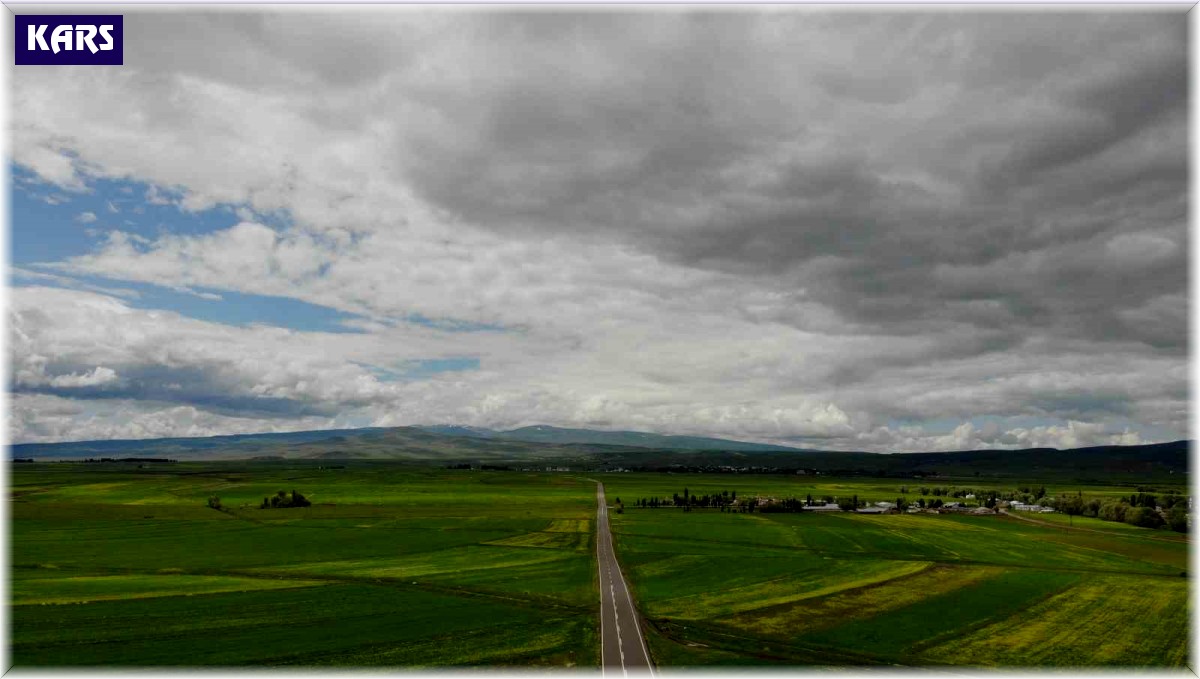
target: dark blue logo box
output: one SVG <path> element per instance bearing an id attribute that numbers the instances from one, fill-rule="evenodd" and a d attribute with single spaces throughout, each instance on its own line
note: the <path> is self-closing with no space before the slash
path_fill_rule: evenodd
<path id="1" fill-rule="evenodd" d="M 15 15 L 15 26 L 14 39 L 16 65 L 123 65 L 123 15 Z"/>

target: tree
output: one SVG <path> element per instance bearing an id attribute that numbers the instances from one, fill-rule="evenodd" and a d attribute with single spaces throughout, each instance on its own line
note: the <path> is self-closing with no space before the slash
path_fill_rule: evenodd
<path id="1" fill-rule="evenodd" d="M 1097 516 L 1103 520 L 1119 522 L 1123 522 L 1130 507 L 1126 502 L 1109 500 L 1102 503 L 1099 508 Z"/>
<path id="2" fill-rule="evenodd" d="M 303 495 L 293 489 L 290 496 L 283 490 L 278 491 L 275 495 L 269 498 L 264 498 L 263 502 L 260 506 L 261 509 L 272 508 L 307 507 L 311 506 L 311 502 Z"/>
<path id="3" fill-rule="evenodd" d="M 1139 506 L 1131 508 L 1125 513 L 1125 523 L 1146 528 L 1157 528 L 1163 525 L 1164 521 L 1160 514 L 1152 507 Z"/>
<path id="4" fill-rule="evenodd" d="M 856 496 L 853 498 L 839 498 L 838 503 L 838 507 L 843 511 L 852 511 L 857 508 L 857 499 Z"/>
<path id="5" fill-rule="evenodd" d="M 1079 515 L 1083 513 L 1084 503 L 1082 497 L 1078 496 L 1070 496 L 1060 497 L 1057 502 L 1057 509 L 1070 516 Z"/>
<path id="6" fill-rule="evenodd" d="M 209 508 L 220 510 L 222 509 L 222 506 L 219 497 L 215 496 L 212 496 L 208 498 L 207 504 Z"/>
<path id="7" fill-rule="evenodd" d="M 1184 533 L 1188 532 L 1188 528 L 1187 513 L 1185 505 L 1176 503 L 1171 509 L 1168 514 L 1167 522 L 1170 529 L 1174 531 Z"/>

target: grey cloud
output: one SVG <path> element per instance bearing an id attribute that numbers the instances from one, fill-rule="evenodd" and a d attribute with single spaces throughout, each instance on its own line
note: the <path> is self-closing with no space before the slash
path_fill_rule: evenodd
<path id="1" fill-rule="evenodd" d="M 628 423 L 765 437 L 831 436 L 837 445 L 1099 440 L 1117 433 L 1093 423 L 1126 417 L 1183 432 L 1187 397 L 1177 394 L 1187 347 L 1187 30 L 1182 11 L 830 11 L 824 8 L 776 7 L 728 10 L 560 11 L 135 12 L 128 15 L 130 50 L 121 75 L 14 77 L 17 158 L 63 186 L 75 181 L 58 150 L 74 150 L 97 175 L 136 176 L 179 189 L 185 210 L 223 201 L 292 212 L 296 228 L 240 227 L 198 237 L 175 236 L 133 248 L 115 240 L 58 268 L 160 284 L 291 295 L 365 316 L 378 328 L 411 313 L 519 328 L 554 357 L 532 367 L 514 349 L 492 357 L 486 403 L 439 391 L 423 403 L 483 424 L 511 424 L 532 412 L 563 423 Z M 300 371 L 279 368 L 268 381 L 242 383 L 202 356 L 189 359 L 199 372 L 180 376 L 114 363 L 132 398 L 171 401 L 155 386 L 179 378 L 197 387 L 175 401 L 229 411 L 253 388 L 281 401 L 263 411 L 323 417 L 337 409 L 395 404 L 396 394 L 298 388 Z M 1079 425 L 942 434 L 877 428 L 885 419 L 981 416 L 1071 418 Z M 106 103 L 87 116 L 47 102 L 71 90 Z M 75 376 L 93 368 L 73 346 L 62 369 Z M 1086 376 L 1083 383 L 1030 380 L 1036 371 Z M 691 399 L 698 389 L 720 393 L 735 406 Z M 357 380 L 357 372 L 331 367 L 338 380 Z M 129 121 L 136 119 L 138 146 L 131 152 Z"/>
<path id="2" fill-rule="evenodd" d="M 456 133 L 423 138 L 407 171 L 426 197 L 488 229 L 562 231 L 579 229 L 640 244 L 673 261 L 737 272 L 799 270 L 813 298 L 860 322 L 925 323 L 947 315 L 949 300 L 999 301 L 1007 318 L 1072 335 L 1106 328 L 1117 341 L 1135 337 L 1102 308 L 1129 309 L 1183 288 L 1179 259 L 1114 278 L 1105 258 L 1073 253 L 1140 220 L 1183 233 L 1186 158 L 1175 149 L 1143 149 L 1134 165 L 1081 166 L 1149 135 L 1182 129 L 1186 86 L 1186 30 L 1179 14 L 954 15 L 814 16 L 800 12 L 775 16 L 610 17 L 606 22 L 549 21 L 576 46 L 568 50 L 559 36 L 542 45 L 562 59 L 521 61 L 482 71 L 496 76 L 481 94 L 430 92 Z M 1067 259 L 1042 265 L 1022 282 L 1000 268 L 1010 252 Z M 551 32 L 496 29 L 486 33 L 484 52 L 524 54 L 509 41 Z M 932 275 L 939 263 L 974 268 L 972 292 Z M 844 29 L 835 40 L 883 54 L 854 50 L 855 62 L 838 55 L 834 37 L 805 33 L 805 22 Z M 750 42 L 768 19 L 797 29 L 797 38 Z M 597 65 L 579 54 L 595 56 L 607 70 L 631 74 L 626 80 L 588 79 Z M 803 268 L 827 256 L 844 261 L 805 279 Z M 543 22 L 524 16 L 495 21 L 505 27 Z M 469 147 L 447 140 L 471 138 Z M 816 38 L 805 49 L 799 36 Z M 834 56 L 815 56 L 825 46 Z"/>

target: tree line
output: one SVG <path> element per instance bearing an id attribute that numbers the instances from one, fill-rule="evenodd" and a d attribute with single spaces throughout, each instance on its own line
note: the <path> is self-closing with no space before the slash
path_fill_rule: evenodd
<path id="1" fill-rule="evenodd" d="M 719 493 L 706 494 L 702 496 L 692 494 L 688 488 L 684 487 L 682 496 L 678 493 L 674 493 L 670 499 L 657 497 L 641 498 L 636 501 L 635 505 L 641 508 L 681 507 L 686 511 L 696 508 L 717 508 L 727 512 L 731 507 L 738 506 L 737 491 L 724 490 Z"/>
<path id="2" fill-rule="evenodd" d="M 1188 532 L 1187 498 L 1174 490 L 1168 490 L 1161 498 L 1151 493 L 1140 492 L 1116 499 L 1083 498 L 1081 491 L 1072 496 L 1068 494 L 1047 500 L 1047 504 L 1068 515 L 1079 515 L 1148 528 L 1166 527 L 1174 531 L 1184 533 Z"/>

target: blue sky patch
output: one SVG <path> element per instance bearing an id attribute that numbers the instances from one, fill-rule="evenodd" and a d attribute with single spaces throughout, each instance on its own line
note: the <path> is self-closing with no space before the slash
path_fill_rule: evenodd
<path id="1" fill-rule="evenodd" d="M 181 193 L 142 182 L 126 180 L 90 179 L 86 191 L 71 191 L 41 180 L 36 174 L 15 163 L 11 168 L 11 258 L 15 265 L 57 261 L 89 253 L 102 243 L 107 233 L 117 230 L 151 239 L 167 235 L 199 235 L 230 228 L 241 221 L 236 211 L 241 206 L 221 205 L 207 210 L 190 212 L 178 206 Z M 254 212 L 254 220 L 274 228 L 281 228 L 290 224 L 290 216 L 282 212 L 262 213 Z"/>
<path id="2" fill-rule="evenodd" d="M 380 381 L 387 382 L 420 381 L 441 373 L 479 370 L 481 361 L 476 357 L 452 357 L 450 358 L 422 359 L 404 362 L 393 368 L 357 363 L 362 367 L 370 372 Z"/>

